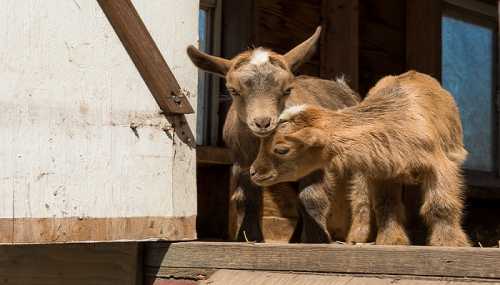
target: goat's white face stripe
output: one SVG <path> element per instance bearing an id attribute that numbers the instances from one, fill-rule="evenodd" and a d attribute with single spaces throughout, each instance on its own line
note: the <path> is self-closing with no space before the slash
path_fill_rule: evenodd
<path id="1" fill-rule="evenodd" d="M 284 110 L 280 115 L 279 120 L 282 121 L 287 121 L 289 120 L 298 114 L 302 112 L 306 109 L 307 105 L 295 105 Z"/>
<path id="2" fill-rule="evenodd" d="M 269 60 L 269 52 L 263 49 L 259 48 L 258 48 L 253 51 L 250 61 L 250 64 L 259 65 L 261 65 L 267 63 Z"/>

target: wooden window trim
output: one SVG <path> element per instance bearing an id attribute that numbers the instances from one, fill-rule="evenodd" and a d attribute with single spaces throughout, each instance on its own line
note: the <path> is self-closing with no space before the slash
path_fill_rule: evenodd
<path id="1" fill-rule="evenodd" d="M 496 19 L 498 18 L 498 14 L 496 10 L 493 5 L 485 3 L 481 1 L 475 0 L 444 0 L 444 3 L 450 5 L 457 7 L 459 7 L 469 11 Z"/>
<path id="2" fill-rule="evenodd" d="M 467 184 L 471 190 L 466 193 L 471 197 L 480 198 L 490 198 L 495 197 L 500 198 L 500 117 L 500 110 L 498 104 L 500 97 L 499 78 L 498 47 L 498 25 L 496 31 L 496 37 L 493 41 L 495 45 L 493 48 L 496 52 L 494 61 L 498 64 L 493 77 L 494 82 L 495 94 L 493 101 L 498 103 L 495 109 L 495 129 L 493 130 L 497 135 L 496 140 L 493 142 L 496 147 L 494 156 L 497 158 L 494 165 L 495 170 L 490 172 L 465 169 L 464 172 Z M 498 10 L 492 5 L 476 0 L 443 0 L 442 13 L 451 16 L 464 17 L 466 20 L 479 25 L 490 25 L 495 24 L 498 20 Z"/>
<path id="3" fill-rule="evenodd" d="M 205 72 L 203 74 L 206 84 L 204 94 L 198 94 L 209 96 L 205 106 L 206 121 L 204 126 L 203 139 L 203 145 L 217 145 L 219 118 L 218 114 L 220 85 L 220 78 L 212 74 Z M 207 11 L 209 24 L 208 32 L 206 36 L 208 40 L 207 42 L 208 50 L 207 52 L 213 55 L 220 56 L 221 52 L 221 40 L 222 18 L 222 0 L 200 0 L 200 9 Z"/>
<path id="4" fill-rule="evenodd" d="M 200 8 L 205 9 L 216 8 L 218 0 L 200 0 Z"/>
<path id="5" fill-rule="evenodd" d="M 486 22 L 498 21 L 499 16 L 492 13 L 491 4 L 486 4 L 486 2 L 477 0 L 444 0 L 440 1 L 430 0 L 407 0 L 406 57 L 407 69 L 414 69 L 432 75 L 440 80 L 441 78 L 442 34 L 441 36 L 442 15 L 446 8 L 452 6 L 463 10 L 476 21 L 484 23 L 486 14 Z M 500 138 L 496 138 L 497 154 L 496 172 L 485 172 L 469 170 L 464 171 L 467 183 L 470 189 L 467 196 L 485 198 L 500 197 L 500 166 L 498 163 L 500 160 Z M 500 119 L 498 115 L 500 112 L 498 105 L 500 98 L 498 82 L 500 82 L 498 68 L 498 52 L 497 53 L 497 73 L 495 77 L 497 80 L 496 84 L 497 94 L 495 99 L 497 104 L 496 115 L 497 128 L 496 132 L 500 137 Z M 498 28 L 497 29 L 496 50 L 498 51 Z M 489 7 L 487 12 L 485 7 Z"/>

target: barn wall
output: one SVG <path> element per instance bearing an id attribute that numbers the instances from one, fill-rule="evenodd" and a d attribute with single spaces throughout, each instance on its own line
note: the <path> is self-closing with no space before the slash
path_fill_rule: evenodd
<path id="1" fill-rule="evenodd" d="M 196 210 L 195 151 L 178 139 L 174 125 L 164 117 L 96 1 L 73 0 L 25 1 L 5 0 L 0 13 L 0 77 L 3 81 L 0 85 L 0 158 L 2 165 L 0 169 L 0 216 L 1 242 L 44 242 L 78 240 L 139 239 L 160 237 L 170 239 L 195 238 L 194 226 Z M 182 87 L 193 94 L 189 100 L 196 110 L 197 71 L 186 56 L 185 47 L 197 41 L 198 0 L 183 0 L 181 5 L 176 0 L 134 0 L 134 4 Z M 189 128 L 195 133 L 195 115 L 187 115 Z"/>
<path id="2" fill-rule="evenodd" d="M 406 1 L 396 0 L 377 1 L 375 0 L 359 0 L 359 35 L 360 39 L 359 54 L 360 93 L 365 94 L 379 80 L 386 75 L 403 73 L 406 69 L 406 63 L 405 59 L 406 53 Z"/>

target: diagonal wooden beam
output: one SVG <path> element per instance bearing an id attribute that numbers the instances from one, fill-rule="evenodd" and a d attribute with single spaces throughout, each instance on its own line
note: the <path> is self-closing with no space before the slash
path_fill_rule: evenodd
<path id="1" fill-rule="evenodd" d="M 130 0 L 97 0 L 105 14 L 128 53 L 162 111 L 167 114 L 184 114 L 193 113 L 194 111 L 166 62 L 139 15 L 135 8 Z"/>

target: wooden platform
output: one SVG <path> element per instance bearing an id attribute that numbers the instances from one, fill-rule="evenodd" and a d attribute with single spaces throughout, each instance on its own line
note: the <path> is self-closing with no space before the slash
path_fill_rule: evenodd
<path id="1" fill-rule="evenodd" d="M 217 271 L 206 280 L 202 280 L 197 284 L 209 285 L 227 284 L 250 285 L 364 285 L 368 284 L 373 285 L 391 285 L 395 284 L 400 285 L 464 285 L 487 284 L 500 284 L 500 282 L 474 281 L 462 281 L 450 280 L 445 278 L 441 280 L 431 279 L 408 279 L 396 277 L 377 277 L 359 276 L 339 275 L 283 273 L 256 271 L 230 270 L 223 269 Z"/>
<path id="2" fill-rule="evenodd" d="M 238 281 L 225 282 L 220 281 L 229 278 L 256 280 L 265 275 L 276 281 L 269 283 L 264 282 L 254 284 L 347 284 L 373 284 L 354 281 L 354 278 L 373 278 L 381 282 L 375 284 L 389 284 L 395 280 L 424 280 L 435 282 L 475 282 L 500 283 L 500 248 L 455 248 L 411 246 L 385 246 L 363 245 L 351 246 L 343 245 L 265 244 L 210 242 L 183 242 L 181 243 L 151 243 L 146 246 L 145 255 L 145 275 L 150 277 L 196 279 L 207 279 L 214 284 L 251 284 Z M 311 283 L 293 283 L 285 280 L 310 279 Z M 442 284 L 417 282 L 404 284 Z M 239 270 L 230 273 L 223 270 Z M 279 275 L 284 273 L 293 275 Z M 319 273 L 322 277 L 317 277 Z"/>

